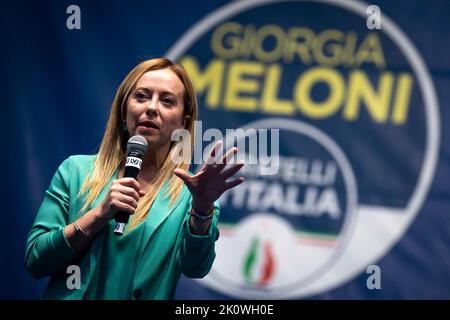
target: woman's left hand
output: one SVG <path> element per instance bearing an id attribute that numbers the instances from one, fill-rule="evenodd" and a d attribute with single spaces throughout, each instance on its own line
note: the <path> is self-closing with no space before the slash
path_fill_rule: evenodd
<path id="1" fill-rule="evenodd" d="M 207 162 L 201 168 L 197 174 L 191 176 L 189 173 L 181 169 L 175 169 L 174 174 L 183 180 L 192 195 L 193 199 L 192 203 L 194 211 L 200 214 L 207 214 L 208 212 L 213 206 L 214 201 L 218 199 L 225 191 L 238 185 L 244 181 L 244 177 L 240 177 L 229 181 L 225 181 L 239 171 L 245 163 L 242 161 L 230 166 L 225 169 L 225 167 L 233 156 L 237 153 L 238 149 L 234 147 L 227 151 L 220 161 L 215 161 L 215 154 L 222 146 L 222 141 L 218 141 L 214 146 Z"/>

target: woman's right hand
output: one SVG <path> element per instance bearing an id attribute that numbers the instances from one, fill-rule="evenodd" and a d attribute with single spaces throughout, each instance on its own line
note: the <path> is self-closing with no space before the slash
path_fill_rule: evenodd
<path id="1" fill-rule="evenodd" d="M 140 187 L 138 182 L 133 178 L 121 178 L 114 181 L 113 182 L 105 198 L 99 207 L 100 210 L 99 215 L 102 219 L 107 220 L 113 219 L 117 212 L 122 211 L 129 213 L 130 215 L 133 214 L 138 204 L 139 198 L 145 194 L 143 191 L 140 191 Z"/>

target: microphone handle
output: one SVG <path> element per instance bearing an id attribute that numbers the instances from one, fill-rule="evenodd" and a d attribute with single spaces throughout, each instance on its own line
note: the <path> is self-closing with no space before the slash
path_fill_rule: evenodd
<path id="1" fill-rule="evenodd" d="M 114 233 L 119 234 L 123 234 L 124 228 L 127 223 L 128 223 L 130 215 L 128 212 L 120 211 L 118 212 L 117 212 L 114 218 L 115 218 L 116 224 L 114 229 Z M 130 177 L 136 179 L 140 170 L 140 168 L 131 165 L 127 165 L 125 168 L 124 177 Z"/>

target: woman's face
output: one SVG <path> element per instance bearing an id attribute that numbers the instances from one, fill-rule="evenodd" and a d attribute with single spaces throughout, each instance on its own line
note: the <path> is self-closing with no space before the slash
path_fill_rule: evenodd
<path id="1" fill-rule="evenodd" d="M 183 116 L 184 106 L 183 100 L 184 90 L 184 85 L 175 73 L 169 69 L 160 69 L 151 71 L 144 73 L 138 81 L 135 89 L 128 101 L 126 117 L 127 128 L 130 136 L 137 134 L 144 136 L 150 145 L 159 148 L 170 144 L 172 132 L 178 128 L 184 128 L 185 121 Z"/>

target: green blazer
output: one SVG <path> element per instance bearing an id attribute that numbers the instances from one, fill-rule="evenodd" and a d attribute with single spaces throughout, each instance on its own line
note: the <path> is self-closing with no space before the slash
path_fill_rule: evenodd
<path id="1" fill-rule="evenodd" d="M 59 166 L 49 186 L 27 239 L 25 262 L 25 268 L 34 278 L 51 277 L 43 295 L 42 299 L 82 299 L 89 283 L 95 275 L 95 270 L 100 260 L 105 236 L 106 228 L 102 229 L 93 239 L 89 248 L 82 254 L 78 254 L 72 250 L 64 235 L 63 227 L 79 218 L 84 199 L 78 197 L 78 193 L 87 175 L 91 171 L 96 156 L 77 155 L 69 157 Z M 138 261 L 131 262 L 138 264 L 134 276 L 132 299 L 172 299 L 181 273 L 188 277 L 197 278 L 203 277 L 209 272 L 215 257 L 215 242 L 219 236 L 217 225 L 220 209 L 217 201 L 215 205 L 215 212 L 212 225 L 207 235 L 198 236 L 191 233 L 188 222 L 192 196 L 185 185 L 175 204 L 169 208 L 169 198 L 164 196 L 167 186 L 167 182 L 156 198 L 145 223 L 146 230 L 143 234 L 144 251 Z M 81 272 L 81 289 L 68 289 L 66 282 L 71 274 L 66 272 L 69 265 L 79 265 Z M 99 196 L 86 211 L 95 207 L 103 200 L 113 181 L 117 176 L 117 171 Z"/>

